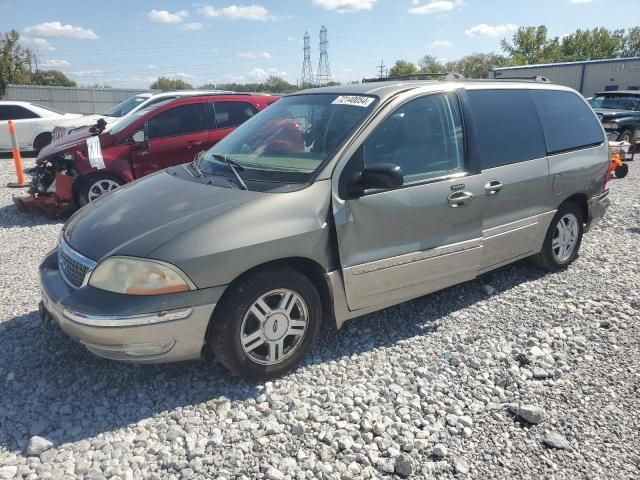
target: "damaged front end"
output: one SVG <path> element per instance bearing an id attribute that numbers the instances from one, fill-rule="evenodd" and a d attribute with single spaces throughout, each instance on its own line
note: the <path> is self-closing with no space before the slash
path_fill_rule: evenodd
<path id="1" fill-rule="evenodd" d="M 71 212 L 76 208 L 73 193 L 73 182 L 78 175 L 72 155 L 61 155 L 37 162 L 35 167 L 26 172 L 32 176 L 28 192 L 30 196 L 20 197 L 13 197 L 13 201 L 21 211 L 44 214 L 56 218 Z"/>

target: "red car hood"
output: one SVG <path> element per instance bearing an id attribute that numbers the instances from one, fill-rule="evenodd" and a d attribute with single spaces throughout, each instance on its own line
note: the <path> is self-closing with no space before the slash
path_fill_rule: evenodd
<path id="1" fill-rule="evenodd" d="M 57 155 L 72 153 L 78 150 L 86 151 L 86 139 L 94 135 L 90 131 L 90 127 L 85 127 L 71 133 L 48 145 L 39 152 L 37 159 L 38 163 L 48 160 Z M 106 138 L 111 137 L 108 133 L 104 132 L 99 135 L 101 146 L 106 146 Z"/>

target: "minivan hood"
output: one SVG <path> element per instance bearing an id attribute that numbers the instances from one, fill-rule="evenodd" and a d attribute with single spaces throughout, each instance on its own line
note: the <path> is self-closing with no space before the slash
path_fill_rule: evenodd
<path id="1" fill-rule="evenodd" d="M 193 226 L 205 222 L 264 194 L 256 192 L 214 186 L 188 180 L 162 171 L 119 188 L 106 196 L 82 208 L 71 217 L 64 228 L 64 238 L 71 247 L 83 255 L 96 261 L 112 255 L 122 255 L 145 257 L 152 251 Z"/>
<path id="2" fill-rule="evenodd" d="M 90 131 L 90 127 L 87 126 L 62 137 L 43 148 L 38 155 L 37 161 L 41 161 L 46 160 L 56 155 L 67 153 L 69 153 L 78 149 L 86 149 L 86 139 L 93 135 Z"/>

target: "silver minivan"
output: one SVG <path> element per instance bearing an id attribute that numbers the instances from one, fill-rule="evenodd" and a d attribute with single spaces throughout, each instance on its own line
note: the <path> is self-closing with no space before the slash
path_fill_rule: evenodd
<path id="1" fill-rule="evenodd" d="M 340 328 L 347 320 L 457 284 L 525 257 L 551 272 L 561 270 L 576 260 L 584 232 L 602 216 L 608 205 L 608 148 L 600 122 L 584 99 L 570 88 L 530 81 L 390 81 L 307 90 L 281 99 L 189 164 L 170 168 L 119 189 L 77 212 L 64 226 L 57 248 L 44 259 L 39 272 L 42 291 L 41 315 L 101 357 L 134 362 L 161 362 L 193 359 L 210 352 L 229 369 L 247 379 L 258 380 L 276 377 L 298 365 L 311 349 L 323 321 Z"/>

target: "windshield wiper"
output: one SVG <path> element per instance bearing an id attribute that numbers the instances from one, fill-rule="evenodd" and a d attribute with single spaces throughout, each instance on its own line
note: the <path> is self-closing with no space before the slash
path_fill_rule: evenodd
<path id="1" fill-rule="evenodd" d="M 238 172 L 244 170 L 244 167 L 234 161 L 230 159 L 225 155 L 217 154 L 212 154 L 213 157 L 218 160 L 221 161 L 227 165 L 233 173 L 240 186 L 245 190 L 249 190 L 247 186 L 240 176 Z"/>
<path id="2" fill-rule="evenodd" d="M 190 166 L 192 169 L 196 174 L 195 176 L 198 178 L 203 176 L 203 173 L 198 164 L 198 158 L 197 156 L 190 162 Z"/>

